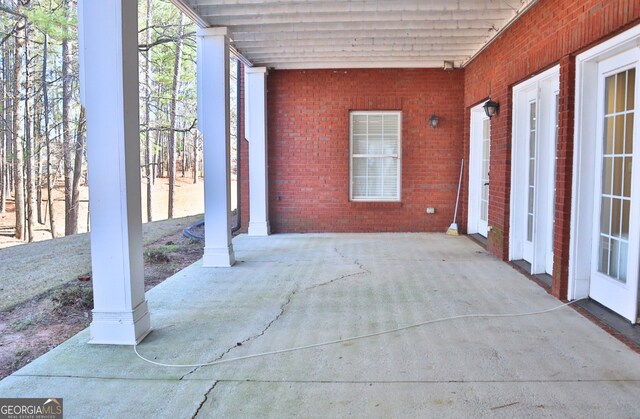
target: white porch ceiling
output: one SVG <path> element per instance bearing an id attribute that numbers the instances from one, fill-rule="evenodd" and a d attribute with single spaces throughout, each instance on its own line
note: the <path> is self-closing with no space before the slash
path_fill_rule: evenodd
<path id="1" fill-rule="evenodd" d="M 310 0 L 172 0 L 202 27 L 228 27 L 233 48 L 253 65 L 281 69 L 388 67 L 442 67 L 445 61 L 453 61 L 456 67 L 462 66 L 502 31 L 538 0 L 336 0 L 332 1 Z"/>

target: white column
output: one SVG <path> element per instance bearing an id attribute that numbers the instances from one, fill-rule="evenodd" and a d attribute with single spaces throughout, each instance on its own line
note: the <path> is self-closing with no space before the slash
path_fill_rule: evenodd
<path id="1" fill-rule="evenodd" d="M 86 108 L 90 205 L 92 270 L 94 299 L 93 320 L 90 327 L 91 343 L 133 345 L 141 341 L 150 332 L 150 319 L 144 289 L 140 188 L 140 166 L 138 80 L 138 51 L 137 2 L 128 0 L 82 0 L 79 5 L 81 48 L 82 97 Z"/>
<path id="2" fill-rule="evenodd" d="M 226 28 L 207 28 L 197 30 L 197 68 L 198 90 L 198 125 L 203 137 L 203 144 L 205 211 L 205 245 L 203 259 L 203 267 L 228 267 L 234 264 L 235 260 L 231 238 L 230 179 L 229 76 L 229 43 Z"/>
<path id="3" fill-rule="evenodd" d="M 246 126 L 247 137 L 249 141 L 249 180 L 250 202 L 250 214 L 248 232 L 249 236 L 265 236 L 270 234 L 268 210 L 268 184 L 266 104 L 266 77 L 268 73 L 265 67 L 246 68 L 245 99 L 247 103 Z"/>

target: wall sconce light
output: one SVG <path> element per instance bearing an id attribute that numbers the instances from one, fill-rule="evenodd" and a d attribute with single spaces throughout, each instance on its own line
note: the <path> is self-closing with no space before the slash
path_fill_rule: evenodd
<path id="1" fill-rule="evenodd" d="M 498 113 L 499 108 L 499 104 L 496 102 L 489 99 L 483 106 L 484 109 L 486 114 L 489 118 L 491 118 L 496 114 Z"/>
<path id="2" fill-rule="evenodd" d="M 434 114 L 429 118 L 429 124 L 432 128 L 436 129 L 439 123 L 439 118 L 440 117 Z"/>

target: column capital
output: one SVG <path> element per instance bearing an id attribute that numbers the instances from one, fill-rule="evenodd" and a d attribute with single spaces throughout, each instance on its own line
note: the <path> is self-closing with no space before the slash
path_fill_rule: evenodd
<path id="1" fill-rule="evenodd" d="M 196 36 L 198 37 L 221 36 L 223 36 L 228 37 L 229 33 L 229 31 L 227 27 L 210 27 L 208 28 L 197 28 L 196 32 Z"/>
<path id="2" fill-rule="evenodd" d="M 268 68 L 266 67 L 246 67 L 245 70 L 247 74 L 263 74 L 268 75 Z"/>

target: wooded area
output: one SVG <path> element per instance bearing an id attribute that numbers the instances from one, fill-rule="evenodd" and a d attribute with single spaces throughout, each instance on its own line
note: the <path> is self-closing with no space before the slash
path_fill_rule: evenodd
<path id="1" fill-rule="evenodd" d="M 80 189 L 87 181 L 85 113 L 79 102 L 79 77 L 77 27 L 77 0 L 0 0 L 0 67 L 1 87 L 0 118 L 0 213 L 15 211 L 15 238 L 32 242 L 35 223 L 47 224 L 52 238 L 78 233 L 78 223 L 89 223 L 88 219 L 80 216 Z M 153 184 L 158 176 L 169 179 L 167 219 L 174 216 L 174 189 L 177 176 L 190 177 L 195 184 L 201 176 L 202 140 L 197 130 L 196 105 L 196 49 L 195 26 L 167 0 L 139 0 L 140 129 L 142 181 L 147 203 L 143 220 L 152 221 Z M 236 157 L 236 84 L 238 68 L 235 59 L 231 66 L 232 165 L 235 177 Z M 64 218 L 56 217 L 53 197 L 56 187 L 64 191 Z M 57 219 L 62 219 L 65 225 L 56 225 Z"/>

